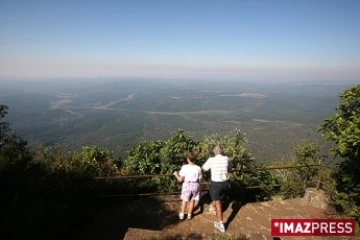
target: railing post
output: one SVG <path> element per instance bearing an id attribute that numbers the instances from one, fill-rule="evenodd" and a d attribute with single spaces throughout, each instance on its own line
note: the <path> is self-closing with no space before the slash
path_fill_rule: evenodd
<path id="1" fill-rule="evenodd" d="M 316 186 L 316 190 L 319 190 L 321 183 L 321 177 L 320 175 Z"/>

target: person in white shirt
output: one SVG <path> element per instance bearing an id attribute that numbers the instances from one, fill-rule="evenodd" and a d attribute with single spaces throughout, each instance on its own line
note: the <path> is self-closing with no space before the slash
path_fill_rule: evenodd
<path id="1" fill-rule="evenodd" d="M 173 173 L 179 182 L 183 182 L 182 187 L 181 197 L 182 201 L 181 210 L 179 214 L 179 219 L 184 219 L 185 210 L 187 203 L 189 203 L 188 208 L 188 214 L 186 218 L 191 219 L 192 217 L 194 206 L 195 201 L 199 201 L 200 197 L 200 182 L 202 178 L 202 173 L 201 168 L 194 163 L 196 159 L 196 154 L 189 154 L 187 157 L 188 164 L 183 165 L 179 173 L 176 171 Z"/>
<path id="2" fill-rule="evenodd" d="M 229 177 L 228 172 L 232 167 L 232 163 L 229 158 L 229 157 L 222 155 L 223 149 L 221 145 L 217 145 L 213 150 L 215 156 L 208 159 L 202 167 L 203 171 L 207 171 L 211 169 L 211 181 L 210 194 L 212 199 L 215 203 L 216 213 L 219 220 L 214 222 L 214 226 L 222 232 L 225 232 L 225 227 L 223 221 L 223 216 L 221 198 L 225 189 L 229 186 L 227 181 Z"/>

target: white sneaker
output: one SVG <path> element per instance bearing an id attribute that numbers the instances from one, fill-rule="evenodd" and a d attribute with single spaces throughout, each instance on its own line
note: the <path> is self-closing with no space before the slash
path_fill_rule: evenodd
<path id="1" fill-rule="evenodd" d="M 179 215 L 178 215 L 180 220 L 183 220 L 184 218 L 184 213 L 180 212 Z"/>
<path id="2" fill-rule="evenodd" d="M 215 221 L 214 223 L 215 229 L 216 227 L 219 231 L 224 232 L 225 232 L 225 228 L 224 224 L 217 221 Z"/>

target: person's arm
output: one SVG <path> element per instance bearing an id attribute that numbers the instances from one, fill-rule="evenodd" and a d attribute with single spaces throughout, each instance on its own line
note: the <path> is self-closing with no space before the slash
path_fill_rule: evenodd
<path id="1" fill-rule="evenodd" d="M 174 173 L 173 173 L 175 177 L 176 177 L 179 182 L 183 182 L 185 178 L 185 173 L 186 175 L 185 170 L 184 165 L 183 165 L 180 170 L 180 172 L 175 171 Z"/>
<path id="2" fill-rule="evenodd" d="M 184 181 L 184 177 L 179 175 L 179 174 L 176 170 L 173 174 L 179 182 L 183 182 Z"/>
<path id="3" fill-rule="evenodd" d="M 210 157 L 203 165 L 201 168 L 203 171 L 208 171 L 211 167 L 211 163 L 210 159 L 211 161 Z"/>
<path id="4" fill-rule="evenodd" d="M 201 182 L 202 178 L 202 170 L 200 167 L 198 175 L 198 181 Z"/>

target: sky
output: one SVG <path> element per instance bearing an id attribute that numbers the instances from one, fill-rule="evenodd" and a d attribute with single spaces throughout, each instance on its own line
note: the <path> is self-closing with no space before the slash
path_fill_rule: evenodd
<path id="1" fill-rule="evenodd" d="M 160 1 L 154 0 L 78 1 L 34 1 L 0 0 L 0 79 L 40 79 L 118 77 L 143 77 L 169 79 L 226 79 L 258 81 L 360 81 L 360 1 L 356 0 L 223 0 Z"/>

